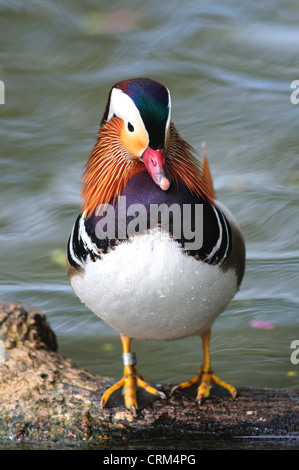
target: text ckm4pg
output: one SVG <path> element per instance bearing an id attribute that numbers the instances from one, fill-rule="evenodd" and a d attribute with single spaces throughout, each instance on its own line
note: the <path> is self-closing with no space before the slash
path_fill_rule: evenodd
<path id="1" fill-rule="evenodd" d="M 125 465 L 134 468 L 137 463 L 146 463 L 149 465 L 176 465 L 174 464 L 180 465 L 187 464 L 192 465 L 196 464 L 196 456 L 193 454 L 160 454 L 158 453 L 154 454 L 148 453 L 150 454 L 146 454 L 140 458 L 137 456 L 118 456 L 111 454 L 103 458 L 103 465 Z"/>

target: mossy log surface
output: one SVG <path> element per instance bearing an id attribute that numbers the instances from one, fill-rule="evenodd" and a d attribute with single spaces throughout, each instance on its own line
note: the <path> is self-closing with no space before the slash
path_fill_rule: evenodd
<path id="1" fill-rule="evenodd" d="M 188 440 L 211 437 L 215 438 L 263 438 L 271 436 L 299 439 L 299 391 L 247 388 L 239 388 L 237 398 L 221 397 L 216 390 L 200 407 L 192 398 L 176 393 L 170 396 L 171 385 L 162 387 L 167 396 L 165 400 L 160 399 L 140 411 L 137 418 L 133 418 L 124 408 L 102 409 L 100 402 L 103 391 L 115 381 L 110 378 L 97 376 L 79 368 L 69 359 L 65 358 L 58 353 L 56 338 L 43 313 L 17 304 L 1 303 L 0 308 L 0 340 L 5 347 L 5 356 L 0 365 L 0 442 L 30 442 L 34 443 L 49 442 L 60 445 L 64 443 L 99 443 L 112 447 L 118 442 L 123 443 L 134 440 L 165 438 L 169 440 L 173 438 Z"/>

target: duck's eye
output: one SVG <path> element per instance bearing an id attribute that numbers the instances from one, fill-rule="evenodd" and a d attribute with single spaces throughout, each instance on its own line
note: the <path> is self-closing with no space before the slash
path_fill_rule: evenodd
<path id="1" fill-rule="evenodd" d="M 129 131 L 130 132 L 134 132 L 134 126 L 129 122 L 128 121 L 127 127 Z"/>

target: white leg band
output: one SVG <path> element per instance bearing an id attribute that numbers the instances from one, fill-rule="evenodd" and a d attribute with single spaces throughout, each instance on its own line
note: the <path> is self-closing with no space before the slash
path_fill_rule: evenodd
<path id="1" fill-rule="evenodd" d="M 134 352 L 130 352 L 126 353 L 123 353 L 123 364 L 124 366 L 133 365 L 133 366 L 137 364 L 136 360 L 136 356 Z"/>

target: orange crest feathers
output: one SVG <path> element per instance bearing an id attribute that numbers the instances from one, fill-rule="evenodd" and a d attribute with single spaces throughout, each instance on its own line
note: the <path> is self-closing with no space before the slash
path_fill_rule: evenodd
<path id="1" fill-rule="evenodd" d="M 83 200 L 82 211 L 87 213 L 88 218 L 99 206 L 114 202 L 133 175 L 141 171 L 147 171 L 144 163 L 130 154 L 122 144 L 120 138 L 123 122 L 120 118 L 114 117 L 109 121 L 105 122 L 101 127 L 98 135 L 98 139 L 88 160 L 85 169 L 81 194 Z M 214 204 L 215 194 L 211 175 L 205 152 L 203 158 L 202 166 L 193 155 L 194 151 L 188 143 L 181 138 L 174 125 L 170 125 L 170 143 L 165 158 L 172 181 L 178 183 L 179 179 L 184 182 L 191 192 Z"/>
<path id="2" fill-rule="evenodd" d="M 112 200 L 114 201 L 133 174 L 143 169 L 143 165 L 140 161 L 133 159 L 130 154 L 122 145 L 119 138 L 122 127 L 122 120 L 116 117 L 114 117 L 100 128 L 98 139 L 88 160 L 85 169 L 81 194 L 83 201 L 82 212 L 86 211 L 88 217 L 102 204 L 107 204 Z"/>
<path id="3" fill-rule="evenodd" d="M 170 131 L 170 144 L 169 149 L 166 155 L 166 159 L 171 177 L 176 183 L 180 178 L 186 185 L 190 191 L 203 198 L 213 204 L 215 203 L 215 193 L 211 175 L 205 153 L 204 154 L 202 166 L 201 166 L 199 161 L 194 157 L 195 150 L 183 139 L 181 137 L 173 124 L 171 124 Z"/>

